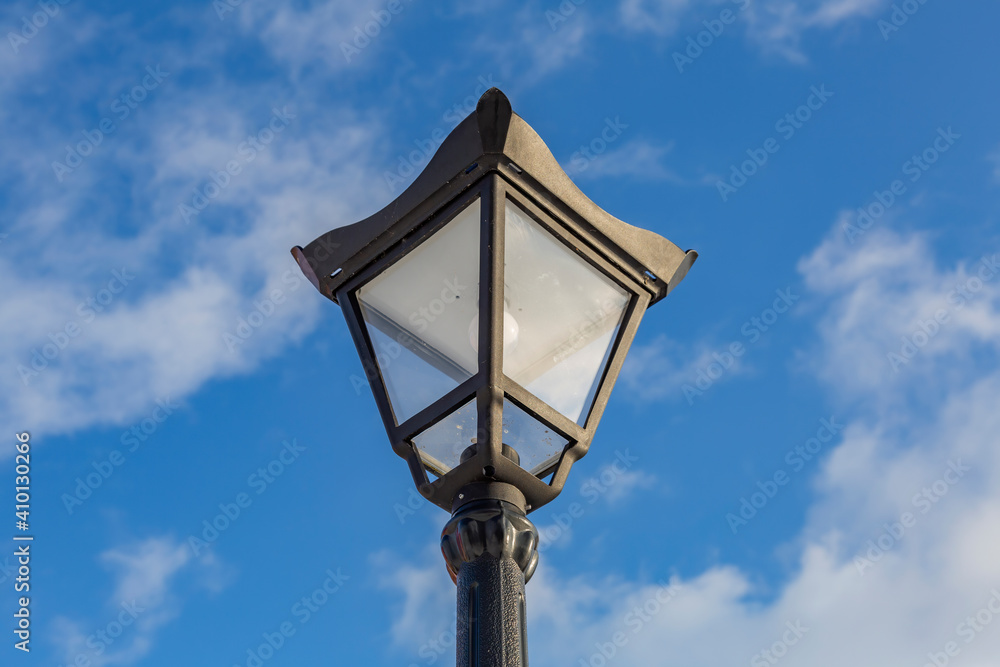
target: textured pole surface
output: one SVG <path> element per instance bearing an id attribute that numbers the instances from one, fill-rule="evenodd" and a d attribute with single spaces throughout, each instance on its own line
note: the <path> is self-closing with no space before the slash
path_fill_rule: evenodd
<path id="1" fill-rule="evenodd" d="M 456 667 L 528 667 L 524 587 L 537 565 L 537 530 L 516 506 L 500 500 L 479 500 L 460 507 L 442 532 L 442 550 L 449 570 L 457 585 Z"/>

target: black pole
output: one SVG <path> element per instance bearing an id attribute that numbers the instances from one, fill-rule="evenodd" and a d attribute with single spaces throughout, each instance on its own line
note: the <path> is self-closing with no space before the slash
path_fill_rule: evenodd
<path id="1" fill-rule="evenodd" d="M 538 534 L 522 508 L 516 504 L 494 496 L 511 496 L 504 493 L 478 498 L 457 506 L 442 533 L 442 549 L 449 571 L 457 585 L 456 667 L 528 667 L 526 630 L 525 583 L 533 574 L 537 561 Z"/>

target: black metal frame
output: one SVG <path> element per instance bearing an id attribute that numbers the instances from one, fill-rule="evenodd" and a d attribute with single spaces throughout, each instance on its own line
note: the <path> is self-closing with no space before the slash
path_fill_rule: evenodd
<path id="1" fill-rule="evenodd" d="M 504 488 L 509 500 L 529 512 L 554 499 L 563 488 L 572 464 L 586 454 L 645 309 L 666 295 L 684 276 L 698 255 L 692 251 L 684 252 L 657 234 L 626 225 L 600 209 L 576 188 L 534 131 L 510 110 L 509 102 L 498 89 L 490 89 L 480 101 L 476 110 L 448 136 L 424 172 L 389 207 L 360 223 L 332 230 L 305 247 L 291 251 L 305 274 L 323 294 L 340 304 L 364 366 L 378 372 L 370 383 L 392 447 L 409 465 L 412 477 L 422 495 L 448 511 L 461 504 L 470 489 L 487 484 L 494 493 Z M 572 250 L 623 288 L 631 296 L 584 426 L 579 426 L 503 374 L 504 206 L 508 199 Z M 478 372 L 401 424 L 397 423 L 356 294 L 357 290 L 428 238 L 477 198 L 481 203 L 479 316 L 480 326 Z M 433 480 L 411 439 L 463 406 L 474 396 L 477 403 L 478 447 L 472 457 Z M 557 463 L 535 476 L 502 454 L 502 410 L 504 397 L 569 441 Z"/>

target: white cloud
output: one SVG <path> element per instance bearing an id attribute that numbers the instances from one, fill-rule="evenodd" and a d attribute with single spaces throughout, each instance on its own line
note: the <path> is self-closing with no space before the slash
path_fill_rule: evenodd
<path id="1" fill-rule="evenodd" d="M 830 26 L 858 16 L 870 15 L 887 4 L 883 0 L 822 0 L 813 9 L 807 22 L 808 25 Z"/>
<path id="2" fill-rule="evenodd" d="M 101 32 L 107 28 L 107 21 L 95 15 L 73 11 L 77 8 L 58 5 L 50 8 L 54 11 L 52 16 L 37 20 L 41 27 L 32 22 L 33 15 L 39 11 L 37 2 L 12 2 L 0 9 L 0 37 L 0 92 L 4 97 L 26 87 L 33 87 L 51 66 L 69 57 L 83 46 L 100 37 Z M 0 107 L 0 120 L 14 112 L 14 106 L 6 103 Z"/>
<path id="3" fill-rule="evenodd" d="M 641 139 L 635 139 L 613 148 L 588 160 L 582 155 L 575 154 L 569 163 L 564 167 L 569 175 L 575 180 L 595 180 L 611 178 L 627 178 L 650 181 L 664 181 L 679 185 L 690 185 L 694 183 L 681 177 L 664 164 L 666 156 L 673 150 L 673 142 L 665 145 L 657 145 Z"/>
<path id="4" fill-rule="evenodd" d="M 187 564 L 191 556 L 190 550 L 182 543 L 162 538 L 152 538 L 128 548 L 111 549 L 101 554 L 101 561 L 115 571 L 118 576 L 118 582 L 112 598 L 120 601 L 139 600 L 155 603 L 163 600 L 169 580 L 183 567 Z"/>
<path id="5" fill-rule="evenodd" d="M 805 57 L 800 48 L 803 35 L 811 29 L 831 29 L 856 18 L 874 16 L 876 12 L 891 4 L 886 0 L 763 0 L 749 4 L 743 14 L 747 22 L 749 37 L 766 52 L 774 52 L 794 61 L 804 61 Z"/>
<path id="6" fill-rule="evenodd" d="M 415 565 L 412 558 L 403 559 L 389 552 L 381 552 L 372 556 L 373 567 L 375 571 L 384 573 L 378 583 L 380 588 L 403 593 L 401 602 L 393 611 L 393 620 L 390 631 L 393 642 L 400 647 L 417 647 L 442 634 L 454 630 L 455 614 L 454 586 L 448 574 L 438 544 L 428 545 L 421 555 L 422 565 Z M 437 568 L 428 564 L 435 563 Z M 436 613 L 427 613 L 432 609 Z"/>
<path id="7" fill-rule="evenodd" d="M 649 32 L 662 37 L 672 37 L 683 34 L 689 23 L 692 35 L 706 28 L 700 22 L 705 19 L 717 19 L 722 11 L 730 10 L 745 24 L 748 37 L 766 52 L 772 52 L 794 61 L 804 61 L 805 57 L 800 47 L 803 34 L 812 29 L 832 29 L 858 17 L 869 17 L 890 4 L 887 0 L 716 0 L 698 3 L 687 0 L 621 0 L 619 7 L 621 20 L 626 29 L 638 32 Z"/>
<path id="8" fill-rule="evenodd" d="M 720 345 L 716 351 L 702 344 L 690 347 L 661 335 L 650 343 L 643 345 L 634 345 L 630 350 L 623 369 L 618 386 L 627 388 L 637 400 L 648 402 L 670 399 L 678 400 L 685 397 L 685 385 L 701 392 L 719 382 L 723 382 L 746 371 L 742 358 L 735 358 L 726 351 L 727 345 Z M 728 366 L 722 366 L 720 358 L 727 362 L 731 361 Z M 689 390 L 691 396 L 696 395 Z"/>
<path id="9" fill-rule="evenodd" d="M 692 2 L 688 0 L 622 0 L 619 9 L 622 22 L 629 29 L 637 31 L 648 31 L 661 36 L 674 34 L 691 8 Z"/>
<path id="10" fill-rule="evenodd" d="M 1000 342 L 1000 273 L 992 268 L 1000 254 L 1000 248 L 984 248 L 984 254 L 949 269 L 939 269 L 926 236 L 917 234 L 904 237 L 884 228 L 873 228 L 853 244 L 848 241 L 848 234 L 839 228 L 799 265 L 808 287 L 832 301 L 820 324 L 822 347 L 803 361 L 841 394 L 859 396 L 882 407 L 921 396 L 937 401 L 946 393 L 974 378 L 972 361 L 978 352 L 996 351 Z"/>
<path id="11" fill-rule="evenodd" d="M 538 523 L 538 515 L 533 516 L 539 535 L 539 549 L 543 554 L 553 546 L 566 547 L 572 543 L 576 524 L 591 512 L 591 508 L 606 505 L 619 508 L 642 491 L 657 488 L 663 490 L 663 483 L 654 475 L 642 467 L 638 450 L 631 448 L 617 449 L 610 457 L 611 461 L 601 466 L 598 471 L 588 478 L 571 478 L 569 485 L 561 494 L 559 504 L 546 514 L 552 517 L 552 523 Z M 559 509 L 560 504 L 562 508 L 577 507 L 571 513 Z"/>
<path id="12" fill-rule="evenodd" d="M 619 473 L 608 466 L 602 469 L 597 475 L 597 479 L 603 482 L 602 475 L 608 478 L 612 472 L 615 476 L 613 483 L 607 485 L 605 496 L 610 505 L 619 505 L 623 503 L 638 491 L 651 489 L 657 486 L 657 479 L 655 475 L 643 470 L 629 470 Z"/>
<path id="13" fill-rule="evenodd" d="M 953 268 L 939 268 L 924 236 L 873 230 L 855 247 L 846 241 L 839 226 L 799 267 L 814 299 L 825 307 L 813 360 L 822 380 L 849 405 L 847 425 L 814 479 L 815 498 L 794 548 L 799 554 L 787 580 L 766 603 L 747 597 L 763 592 L 752 573 L 722 565 L 677 581 L 682 590 L 665 603 L 656 602 L 656 574 L 643 581 L 565 577 L 544 558 L 528 588 L 529 642 L 534 662 L 585 663 L 622 632 L 626 643 L 615 648 L 617 664 L 662 665 L 664 655 L 683 665 L 772 664 L 760 651 L 774 650 L 782 665 L 848 664 L 887 667 L 922 665 L 953 641 L 964 665 L 991 665 L 1000 651 L 1000 545 L 995 525 L 1000 515 L 1000 450 L 995 445 L 1000 426 L 1000 374 L 995 356 L 969 355 L 968 346 L 978 344 L 993 352 L 999 340 L 1000 304 L 991 282 L 934 337 L 934 345 L 912 359 L 906 380 L 889 378 L 874 366 L 885 366 L 885 349 L 947 299 L 950 288 L 974 274 L 975 260 Z M 934 400 L 924 401 L 913 385 L 939 384 Z M 658 576 L 665 576 L 672 566 L 664 562 Z M 649 604 L 644 618 L 634 613 Z"/>
<path id="14" fill-rule="evenodd" d="M 61 616 L 52 621 L 58 632 L 56 636 L 66 664 L 82 664 L 83 659 L 95 667 L 136 663 L 150 652 L 159 629 L 177 617 L 181 610 L 182 600 L 176 589 L 193 580 L 197 587 L 215 591 L 227 581 L 224 569 L 209 555 L 196 559 L 184 543 L 169 537 L 153 537 L 140 542 L 110 549 L 100 554 L 100 561 L 113 572 L 115 579 L 113 591 L 101 610 L 93 612 L 86 624 Z"/>
<path id="15" fill-rule="evenodd" d="M 325 67 L 338 69 L 365 63 L 365 52 L 384 37 L 383 32 L 392 30 L 394 23 L 405 20 L 405 14 L 413 12 L 411 1 L 401 2 L 402 11 L 396 14 L 388 13 L 385 0 L 368 0 L 347 3 L 329 0 L 304 7 L 287 4 L 277 5 L 249 2 L 237 8 L 239 24 L 249 34 L 259 37 L 276 59 L 288 63 L 294 72 L 311 63 L 320 62 Z"/>
<path id="16" fill-rule="evenodd" d="M 252 90 L 225 80 L 187 88 L 177 84 L 188 64 L 163 62 L 166 80 L 60 184 L 50 164 L 64 158 L 67 143 L 76 142 L 101 119 L 89 114 L 74 131 L 65 119 L 25 112 L 0 130 L 11 159 L 0 167 L 13 193 L 5 203 L 6 224 L 0 268 L 6 292 L 0 308 L 0 418 L 7 428 L 57 434 L 104 423 L 125 424 L 149 411 L 158 397 L 181 398 L 212 378 L 245 372 L 311 330 L 323 304 L 292 261 L 289 250 L 338 225 L 356 221 L 380 205 L 379 174 L 369 157 L 379 146 L 376 118 L 359 119 L 347 108 L 320 104 L 306 94 L 299 100 L 285 98 L 261 83 Z M 179 210 L 235 158 L 243 169 L 188 225 Z M 252 160 L 239 150 L 242 143 L 268 127 L 275 108 L 286 108 L 296 115 Z M 239 323 L 262 312 L 262 323 L 246 341 L 236 335 Z M 107 87 L 101 72 L 92 67 L 86 74 L 92 86 Z M 148 44 L 134 60 L 148 58 Z M 267 303 L 277 290 L 280 304 Z M 94 95 L 74 87 L 72 95 Z"/>
<path id="17" fill-rule="evenodd" d="M 490 21 L 482 33 L 472 43 L 473 48 L 488 55 L 491 60 L 497 63 L 501 80 L 516 82 L 522 86 L 531 86 L 564 67 L 570 62 L 585 56 L 587 41 L 594 35 L 594 27 L 586 6 L 570 5 L 574 11 L 564 16 L 557 7 L 550 8 L 544 15 L 531 6 L 510 13 L 505 21 Z"/>

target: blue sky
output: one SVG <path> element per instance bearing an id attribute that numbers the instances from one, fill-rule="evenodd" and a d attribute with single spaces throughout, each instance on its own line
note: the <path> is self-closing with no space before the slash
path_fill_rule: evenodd
<path id="1" fill-rule="evenodd" d="M 486 86 L 500 86 L 584 191 L 611 214 L 701 253 L 683 285 L 648 313 L 588 456 L 576 466 L 561 497 L 531 516 L 543 535 L 539 570 L 527 588 L 530 654 L 537 664 L 817 665 L 993 664 L 1000 647 L 1000 447 L 1000 227 L 1000 102 L 989 63 L 1000 60 L 995 4 L 867 0 L 765 0 L 482 3 L 210 1 L 146 5 L 8 2 L 0 10 L 0 213 L 0 414 L 7 443 L 0 458 L 3 498 L 13 507 L 15 432 L 32 433 L 32 652 L 24 656 L 6 633 L 3 665 L 445 665 L 454 661 L 454 591 L 436 544 L 447 514 L 417 499 L 405 465 L 390 449 L 341 314 L 302 279 L 287 249 L 382 208 L 419 172 L 437 141 L 471 110 Z M 15 610 L 13 541 L 0 554 L 0 605 Z M 594 143 L 612 125 L 614 141 Z"/>

